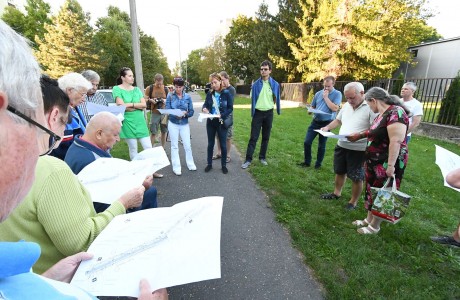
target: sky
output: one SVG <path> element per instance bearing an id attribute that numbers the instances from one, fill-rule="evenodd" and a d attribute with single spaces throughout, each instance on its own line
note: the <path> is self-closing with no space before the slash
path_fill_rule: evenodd
<path id="1" fill-rule="evenodd" d="M 261 2 L 260 0 L 238 0 L 226 1 L 204 0 L 180 0 L 175 2 L 151 0 L 136 0 L 136 7 L 138 23 L 143 31 L 156 39 L 168 60 L 168 64 L 172 69 L 179 60 L 185 60 L 191 51 L 208 46 L 213 37 L 225 26 L 226 20 L 235 18 L 239 15 L 254 16 Z M 460 9 L 460 0 L 429 0 L 427 7 L 437 15 L 427 21 L 429 25 L 435 27 L 444 38 L 460 37 L 460 20 L 458 16 Z M 100 17 L 106 16 L 108 6 L 113 4 L 129 14 L 129 0 L 78 0 L 85 12 L 91 12 L 91 25 Z M 51 5 L 53 14 L 57 13 L 65 0 L 44 0 Z M 277 0 L 264 0 L 268 5 L 270 14 L 276 14 L 278 10 Z M 180 53 L 179 50 L 179 28 L 170 24 L 178 25 L 180 29 Z"/>

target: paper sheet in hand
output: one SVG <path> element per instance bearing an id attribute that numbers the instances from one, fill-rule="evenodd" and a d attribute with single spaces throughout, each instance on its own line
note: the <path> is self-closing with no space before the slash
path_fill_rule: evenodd
<path id="1" fill-rule="evenodd" d="M 323 131 L 319 130 L 313 130 L 315 131 L 326 137 L 330 138 L 343 139 L 347 139 L 345 138 L 349 135 L 347 134 L 343 135 L 334 134 L 333 132 Z"/>
<path id="2" fill-rule="evenodd" d="M 106 106 L 93 103 L 89 102 L 86 102 L 86 107 L 89 115 L 94 115 L 100 112 L 105 111 L 109 112 L 115 115 L 122 122 L 124 118 L 124 114 L 126 107 L 121 105 L 122 106 Z"/>
<path id="3" fill-rule="evenodd" d="M 435 145 L 436 149 L 436 163 L 439 167 L 441 170 L 444 180 L 444 186 L 449 187 L 455 190 L 460 192 L 460 189 L 450 186 L 446 181 L 446 177 L 449 172 L 456 169 L 460 168 L 460 156 L 437 145 Z"/>
<path id="4" fill-rule="evenodd" d="M 208 118 L 212 119 L 218 116 L 212 114 L 206 113 L 200 113 L 198 118 L 198 122 L 203 122 L 203 120 Z"/>
<path id="5" fill-rule="evenodd" d="M 307 106 L 308 112 L 317 114 L 332 115 L 332 114 L 324 112 L 320 110 L 312 108 L 311 106 Z"/>
<path id="6" fill-rule="evenodd" d="M 180 117 L 182 117 L 184 115 L 184 111 L 183 111 L 179 109 L 158 109 L 158 111 L 162 114 L 167 114 L 174 115 Z"/>
<path id="7" fill-rule="evenodd" d="M 148 149 L 143 151 L 136 156 L 132 162 L 116 158 L 100 158 L 85 167 L 77 176 L 80 181 L 89 192 L 93 201 L 103 203 L 110 204 L 118 199 L 132 188 L 139 187 L 143 182 L 147 175 L 151 175 L 158 170 L 170 164 L 163 147 L 159 146 L 154 148 Z"/>
<path id="8" fill-rule="evenodd" d="M 92 260 L 82 262 L 71 282 L 94 295 L 107 296 L 138 296 L 138 289 L 140 278 L 146 278 L 149 282 L 152 290 L 193 282 L 217 278 L 221 277 L 220 264 L 220 245 L 221 217 L 223 201 L 223 197 L 206 197 L 180 203 L 168 208 L 158 208 L 139 211 L 129 214 L 115 217 L 96 239 L 87 251 L 95 255 Z"/>

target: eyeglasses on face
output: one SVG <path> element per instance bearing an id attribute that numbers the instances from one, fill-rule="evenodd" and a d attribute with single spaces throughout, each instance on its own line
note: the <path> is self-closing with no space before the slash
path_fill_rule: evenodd
<path id="1" fill-rule="evenodd" d="M 54 148 L 54 147 L 59 140 L 62 138 L 47 128 L 37 122 L 29 117 L 20 112 L 16 109 L 10 105 L 7 105 L 7 110 L 21 118 L 31 124 L 39 128 L 45 132 L 50 135 L 49 143 L 49 147 L 45 153 L 40 154 L 40 156 L 43 156 L 49 154 Z"/>
<path id="2" fill-rule="evenodd" d="M 83 97 L 86 95 L 88 94 L 85 92 L 81 92 L 76 89 L 74 89 L 75 91 Z"/>

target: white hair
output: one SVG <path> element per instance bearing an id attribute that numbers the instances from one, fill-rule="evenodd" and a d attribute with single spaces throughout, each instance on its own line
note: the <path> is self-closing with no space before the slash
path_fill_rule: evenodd
<path id="1" fill-rule="evenodd" d="M 417 87 L 415 83 L 413 82 L 407 82 L 402 86 L 407 86 L 409 88 L 414 92 L 417 90 Z"/>
<path id="2" fill-rule="evenodd" d="M 79 73 L 72 72 L 64 75 L 58 79 L 58 83 L 60 88 L 61 88 L 65 93 L 67 89 L 84 89 L 88 90 L 92 88 L 92 85 L 90 81 L 89 81 Z"/>
<path id="3" fill-rule="evenodd" d="M 92 70 L 85 70 L 80 74 L 89 81 L 100 81 L 100 77 L 98 73 Z"/>
<path id="4" fill-rule="evenodd" d="M 35 117 L 36 109 L 43 103 L 40 82 L 40 76 L 41 70 L 36 60 L 33 55 L 27 40 L 18 34 L 0 19 L 0 90 L 6 94 L 10 105 L 29 116 Z M 22 119 L 14 116 L 14 119 L 18 122 L 22 122 Z"/>
<path id="5" fill-rule="evenodd" d="M 364 90 L 364 86 L 359 82 L 351 82 L 347 84 L 346 84 L 344 88 L 344 91 L 351 90 L 349 89 L 354 89 L 357 95 L 358 94 L 365 91 Z"/>

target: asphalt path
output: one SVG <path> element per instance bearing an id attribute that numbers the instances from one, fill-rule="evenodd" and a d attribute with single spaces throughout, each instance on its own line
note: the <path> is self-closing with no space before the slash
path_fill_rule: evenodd
<path id="1" fill-rule="evenodd" d="M 155 180 L 154 184 L 157 188 L 159 206 L 166 207 L 185 201 L 206 196 L 224 196 L 224 201 L 222 213 L 221 236 L 221 278 L 177 286 L 168 288 L 171 300 L 180 299 L 322 299 L 324 295 L 319 284 L 314 279 L 301 254 L 292 247 L 290 238 L 286 230 L 276 221 L 266 196 L 259 188 L 248 172 L 241 169 L 242 157 L 236 148 L 232 145 L 231 162 L 227 164 L 229 173 L 225 175 L 221 172 L 220 160 L 214 160 L 212 170 L 205 174 L 207 141 L 205 123 L 196 122 L 203 102 L 198 94 L 191 93 L 194 102 L 195 116 L 190 119 L 192 149 L 197 171 L 188 171 L 183 148 L 179 143 L 179 150 L 182 167 L 182 176 L 176 176 L 170 166 L 160 170 L 164 177 Z M 167 142 L 166 151 L 170 158 L 170 142 Z"/>

